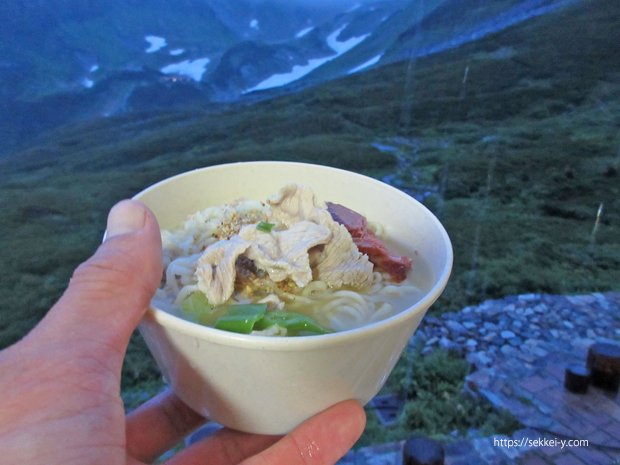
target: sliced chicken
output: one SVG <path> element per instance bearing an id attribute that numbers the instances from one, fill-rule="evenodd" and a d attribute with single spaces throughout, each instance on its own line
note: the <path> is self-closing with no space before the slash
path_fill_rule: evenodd
<path id="1" fill-rule="evenodd" d="M 299 221 L 304 220 L 327 226 L 329 222 L 333 221 L 325 208 L 320 208 L 313 191 L 308 187 L 295 184 L 290 184 L 285 186 L 275 195 L 267 199 L 267 203 L 272 206 L 271 211 L 271 217 L 273 221 L 282 223 L 288 227 Z"/>
<path id="2" fill-rule="evenodd" d="M 316 269 L 318 278 L 326 283 L 331 287 L 338 288 L 344 286 L 349 286 L 361 289 L 368 287 L 372 284 L 373 276 L 373 264 L 369 261 L 367 256 L 359 252 L 346 228 L 341 225 L 334 223 L 332 227 L 332 238 L 323 249 L 317 259 Z"/>
<path id="3" fill-rule="evenodd" d="M 301 221 L 285 230 L 267 233 L 257 229 L 256 225 L 249 225 L 242 228 L 239 234 L 241 238 L 251 243 L 245 254 L 249 258 L 253 261 L 256 267 L 265 271 L 274 282 L 280 282 L 290 277 L 298 287 L 305 287 L 312 279 L 312 271 L 310 266 L 308 250 L 315 246 L 327 243 L 332 234 L 329 229 L 324 226 L 308 221 Z"/>
<path id="4" fill-rule="evenodd" d="M 317 278 L 324 281 L 331 287 L 349 286 L 360 289 L 370 286 L 372 279 L 373 264 L 369 262 L 368 257 L 359 251 L 347 229 L 335 221 L 325 207 L 318 203 L 312 190 L 308 187 L 292 184 L 284 187 L 274 196 L 267 201 L 272 207 L 271 213 L 272 220 L 288 225 L 301 221 L 309 221 L 325 227 L 331 232 L 331 239 L 327 242 L 322 250 L 313 257 L 313 263 L 316 263 Z"/>
<path id="5" fill-rule="evenodd" d="M 235 263 L 238 257 L 246 251 L 251 243 L 237 236 L 233 236 L 228 240 L 221 240 L 209 246 L 203 253 L 198 260 L 196 272 L 197 284 L 200 291 L 204 293 L 211 304 L 216 305 L 226 302 L 233 294 L 236 275 L 236 270 Z"/>

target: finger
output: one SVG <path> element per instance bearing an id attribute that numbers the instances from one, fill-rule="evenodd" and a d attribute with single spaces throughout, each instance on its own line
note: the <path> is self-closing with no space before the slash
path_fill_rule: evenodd
<path id="1" fill-rule="evenodd" d="M 93 256 L 76 269 L 64 294 L 49 312 L 38 329 L 39 337 L 62 338 L 66 343 L 73 340 L 107 346 L 114 349 L 122 357 L 131 335 L 149 304 L 153 294 L 161 279 L 162 268 L 160 231 L 154 216 L 141 202 L 126 200 L 115 205 L 109 213 L 105 240 Z"/>
<path id="2" fill-rule="evenodd" d="M 331 465 L 337 462 L 354 444 L 359 438 L 365 426 L 365 414 L 363 409 L 357 401 L 350 400 L 339 403 L 306 421 L 282 439 L 261 453 L 245 460 L 242 465 Z"/>
<path id="3" fill-rule="evenodd" d="M 148 463 L 153 461 L 162 454 L 176 444 L 188 434 L 206 421 L 204 417 L 195 412 L 186 405 L 173 393 L 169 391 L 165 391 L 152 399 L 128 415 L 126 419 L 126 443 L 129 456 Z"/>
<path id="4" fill-rule="evenodd" d="M 176 454 L 173 458 L 166 462 L 166 465 L 203 465 L 207 463 L 210 465 L 236 465 L 246 458 L 254 455 L 264 450 L 280 439 L 280 436 L 262 435 L 255 435 L 227 429 L 222 429 L 211 436 L 196 443 Z"/>

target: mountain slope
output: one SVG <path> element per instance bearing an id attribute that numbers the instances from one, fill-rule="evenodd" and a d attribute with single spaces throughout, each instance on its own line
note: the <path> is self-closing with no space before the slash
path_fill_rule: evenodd
<path id="1" fill-rule="evenodd" d="M 8 0 L 0 5 L 0 19 L 3 25 L 0 35 L 2 39 L 1 51 L 5 62 L 28 70 L 21 86 L 13 90 L 14 95 L 27 99 L 80 85 L 85 78 L 96 80 L 98 75 L 116 71 L 159 65 L 157 54 L 144 52 L 150 48 L 146 36 L 161 36 L 175 39 L 168 46 L 173 49 L 185 49 L 206 54 L 224 50 L 237 41 L 237 35 L 221 22 L 208 4 L 199 0 L 182 0 L 172 3 L 161 0 L 146 2 L 139 0 L 97 2 L 85 4 L 76 0 L 54 0 L 46 2 L 34 1 L 25 3 L 15 0 Z"/>
<path id="2" fill-rule="evenodd" d="M 431 54 L 450 49 L 465 43 L 477 40 L 487 35 L 509 27 L 531 18 L 545 14 L 567 6 L 581 0 L 498 0 L 491 3 L 484 0 L 449 0 L 441 5 L 412 27 L 402 33 L 386 52 L 385 61 L 387 62 Z"/>
<path id="3" fill-rule="evenodd" d="M 0 119 L 0 154 L 25 144 L 31 136 L 61 125 L 86 119 L 138 111 L 151 111 L 247 99 L 261 99 L 300 89 L 378 66 L 452 47 L 569 3 L 569 0 L 500 0 L 490 3 L 479 0 L 379 0 L 356 4 L 352 2 L 320 3 L 298 1 L 294 3 L 271 0 L 184 0 L 177 2 L 134 0 L 124 1 L 112 0 L 87 6 L 75 0 L 32 1 L 23 6 L 18 0 L 8 0 L 0 5 L 0 52 L 4 58 L 0 65 L 0 108 L 6 115 Z"/>

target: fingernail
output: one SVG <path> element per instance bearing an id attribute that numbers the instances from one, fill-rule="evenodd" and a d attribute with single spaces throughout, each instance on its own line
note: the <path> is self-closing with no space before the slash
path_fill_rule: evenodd
<path id="1" fill-rule="evenodd" d="M 103 237 L 103 241 L 115 236 L 131 233 L 142 229 L 145 223 L 145 208 L 138 202 L 130 200 L 126 200 L 118 203 L 112 208 L 108 216 L 107 227 Z"/>

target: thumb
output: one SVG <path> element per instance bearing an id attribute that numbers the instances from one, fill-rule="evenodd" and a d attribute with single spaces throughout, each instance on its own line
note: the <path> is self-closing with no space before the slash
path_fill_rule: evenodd
<path id="1" fill-rule="evenodd" d="M 131 335 L 148 306 L 162 276 L 161 238 L 157 222 L 152 212 L 140 202 L 126 199 L 115 205 L 109 213 L 104 241 L 93 256 L 76 269 L 64 294 L 49 312 L 38 329 L 54 339 L 61 337 L 64 341 L 73 340 L 84 351 L 90 343 L 92 349 L 111 348 L 120 354 L 124 354 Z"/>

